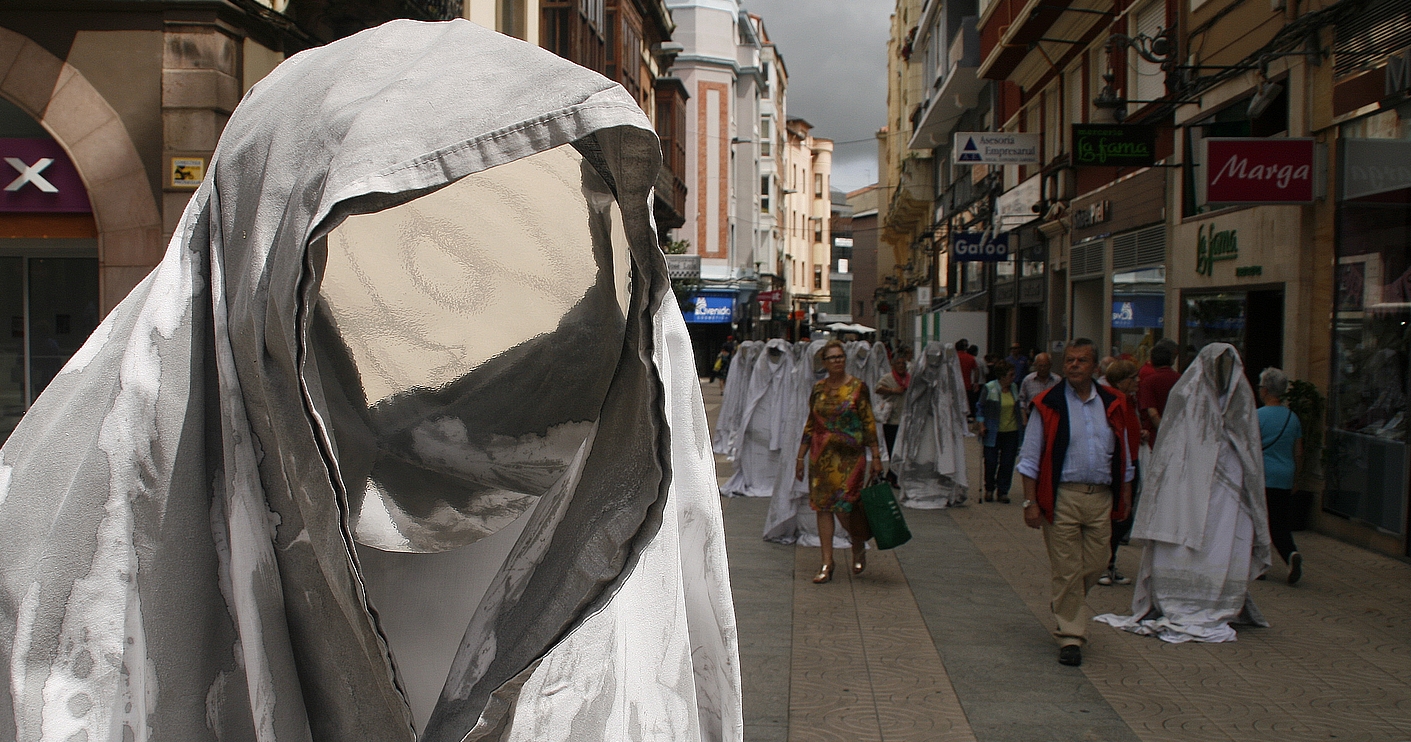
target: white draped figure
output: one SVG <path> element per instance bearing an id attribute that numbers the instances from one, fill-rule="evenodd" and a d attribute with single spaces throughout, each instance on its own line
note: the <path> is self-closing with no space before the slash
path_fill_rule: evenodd
<path id="1" fill-rule="evenodd" d="M 795 478 L 795 458 L 791 455 L 782 457 L 773 484 L 770 506 L 766 516 L 763 538 L 771 542 L 816 546 L 820 545 L 815 514 L 809 504 L 807 471 L 801 481 Z M 785 437 L 790 442 L 789 454 L 796 452 L 809 414 L 808 402 L 814 385 L 824 373 L 819 356 L 826 340 L 795 343 L 796 354 L 785 421 Z M 835 548 L 846 548 L 850 546 L 846 533 L 839 529 L 834 538 Z"/>
<path id="2" fill-rule="evenodd" d="M 963 504 L 968 488 L 964 439 L 972 436 L 966 418 L 967 400 L 959 360 L 953 345 L 932 341 L 927 345 L 912 374 L 912 380 L 905 396 L 903 414 L 893 454 L 892 467 L 898 474 L 902 505 L 918 509 L 936 509 Z"/>
<path id="3" fill-rule="evenodd" d="M 1130 536 L 1145 543 L 1130 616 L 1102 615 L 1094 619 L 1139 634 L 1155 636 L 1169 642 L 1222 642 L 1236 639 L 1231 622 L 1268 626 L 1248 593 L 1248 584 L 1270 566 L 1270 544 L 1265 503 L 1262 448 L 1254 398 L 1237 351 L 1226 343 L 1207 344 L 1171 391 L 1149 467 L 1143 478 L 1142 497 Z"/>
<path id="4" fill-rule="evenodd" d="M 865 368 L 871 350 L 872 344 L 867 341 L 853 341 L 845 344 L 846 358 L 846 373 L 854 377 L 865 381 Z"/>
<path id="5" fill-rule="evenodd" d="M 689 338 L 657 242 L 649 198 L 661 164 L 659 139 L 634 98 L 618 84 L 531 45 L 464 20 L 433 23 L 398 20 L 291 56 L 253 87 L 234 110 L 158 266 L 107 316 L 0 446 L 0 739 L 168 742 L 554 742 L 620 740 L 711 742 L 744 738 L 736 634 L 713 459 Z"/>
<path id="6" fill-rule="evenodd" d="M 890 359 L 885 344 L 878 342 L 872 344 L 862 370 L 860 378 L 868 386 L 880 436 L 883 419 L 883 412 L 888 408 L 884 405 L 889 399 L 877 392 L 877 387 L 881 380 L 891 372 Z M 883 440 L 879 448 L 882 460 L 886 462 L 889 458 L 888 448 Z"/>
<path id="7" fill-rule="evenodd" d="M 718 454 L 729 455 L 735 442 L 734 438 L 738 431 L 753 365 L 763 347 L 763 343 L 751 340 L 740 343 L 736 352 L 732 357 L 723 391 L 721 407 L 717 417 L 716 431 L 713 440 L 713 451 Z"/>
<path id="8" fill-rule="evenodd" d="M 788 459 L 797 446 L 797 436 L 791 439 L 786 437 L 793 384 L 793 360 L 788 341 L 772 338 L 758 356 L 751 371 L 738 426 L 727 454 L 735 463 L 734 473 L 721 488 L 722 495 L 770 497 L 781 461 Z"/>

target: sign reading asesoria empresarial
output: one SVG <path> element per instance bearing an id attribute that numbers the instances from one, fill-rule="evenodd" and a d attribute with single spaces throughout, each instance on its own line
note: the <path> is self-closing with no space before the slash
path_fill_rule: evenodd
<path id="1" fill-rule="evenodd" d="M 1037 164 L 1041 162 L 1039 153 L 1040 139 L 1037 133 L 977 132 L 955 132 L 953 146 L 953 163 L 961 165 L 988 164 L 1003 165 L 1014 165 Z"/>
<path id="2" fill-rule="evenodd" d="M 1310 203 L 1314 200 L 1315 142 L 1313 138 L 1207 138 L 1203 140 L 1206 152 L 1203 168 L 1205 172 L 1206 204 L 1283 204 Z"/>

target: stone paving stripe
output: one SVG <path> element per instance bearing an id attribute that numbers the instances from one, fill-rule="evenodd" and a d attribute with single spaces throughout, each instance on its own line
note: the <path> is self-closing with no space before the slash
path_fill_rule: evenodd
<path id="1" fill-rule="evenodd" d="M 789 737 L 789 698 L 791 661 L 794 652 L 793 601 L 794 556 L 792 547 L 766 542 L 761 538 L 768 500 L 764 498 L 722 498 L 732 588 L 737 622 L 744 702 L 745 738 L 746 742 L 785 742 Z"/>

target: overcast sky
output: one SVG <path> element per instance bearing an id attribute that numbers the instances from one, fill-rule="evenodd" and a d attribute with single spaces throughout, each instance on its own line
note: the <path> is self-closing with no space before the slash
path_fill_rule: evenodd
<path id="1" fill-rule="evenodd" d="M 894 0 L 742 0 L 742 8 L 763 18 L 767 32 L 783 58 L 788 71 L 787 114 L 811 122 L 814 135 L 835 140 L 832 184 L 848 192 L 877 181 L 875 131 L 886 123 L 886 49 Z"/>

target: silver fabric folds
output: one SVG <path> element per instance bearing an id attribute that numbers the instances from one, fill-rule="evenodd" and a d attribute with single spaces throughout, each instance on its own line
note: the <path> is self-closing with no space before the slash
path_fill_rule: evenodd
<path id="1" fill-rule="evenodd" d="M 1264 491 L 1262 446 L 1253 395 L 1237 351 L 1229 344 L 1215 343 L 1205 346 L 1172 389 L 1142 485 L 1142 493 L 1130 537 L 1143 545 L 1142 561 L 1133 595 L 1132 616 L 1105 614 L 1094 619 L 1125 630 L 1175 643 L 1188 641 L 1221 642 L 1235 640 L 1234 622 L 1268 626 L 1249 593 L 1248 584 L 1270 567 L 1270 541 Z"/>
<path id="2" fill-rule="evenodd" d="M 968 484 L 964 438 L 973 436 L 966 421 L 967 402 L 958 355 L 953 345 L 931 341 L 917 362 L 904 401 L 903 413 L 890 466 L 898 473 L 901 504 L 918 509 L 937 509 L 963 504 L 967 498 Z"/>
<path id="3" fill-rule="evenodd" d="M 637 103 L 618 85 L 542 50 L 471 24 L 398 21 L 292 57 L 252 89 L 235 112 L 159 267 L 112 312 L 31 409 L 0 452 L 0 661 L 9 673 L 9 693 L 0 693 L 0 739 L 255 742 L 375 740 L 738 740 L 743 736 L 735 630 L 710 444 L 684 323 L 671 294 L 650 216 L 650 190 L 660 164 L 659 145 Z"/>

